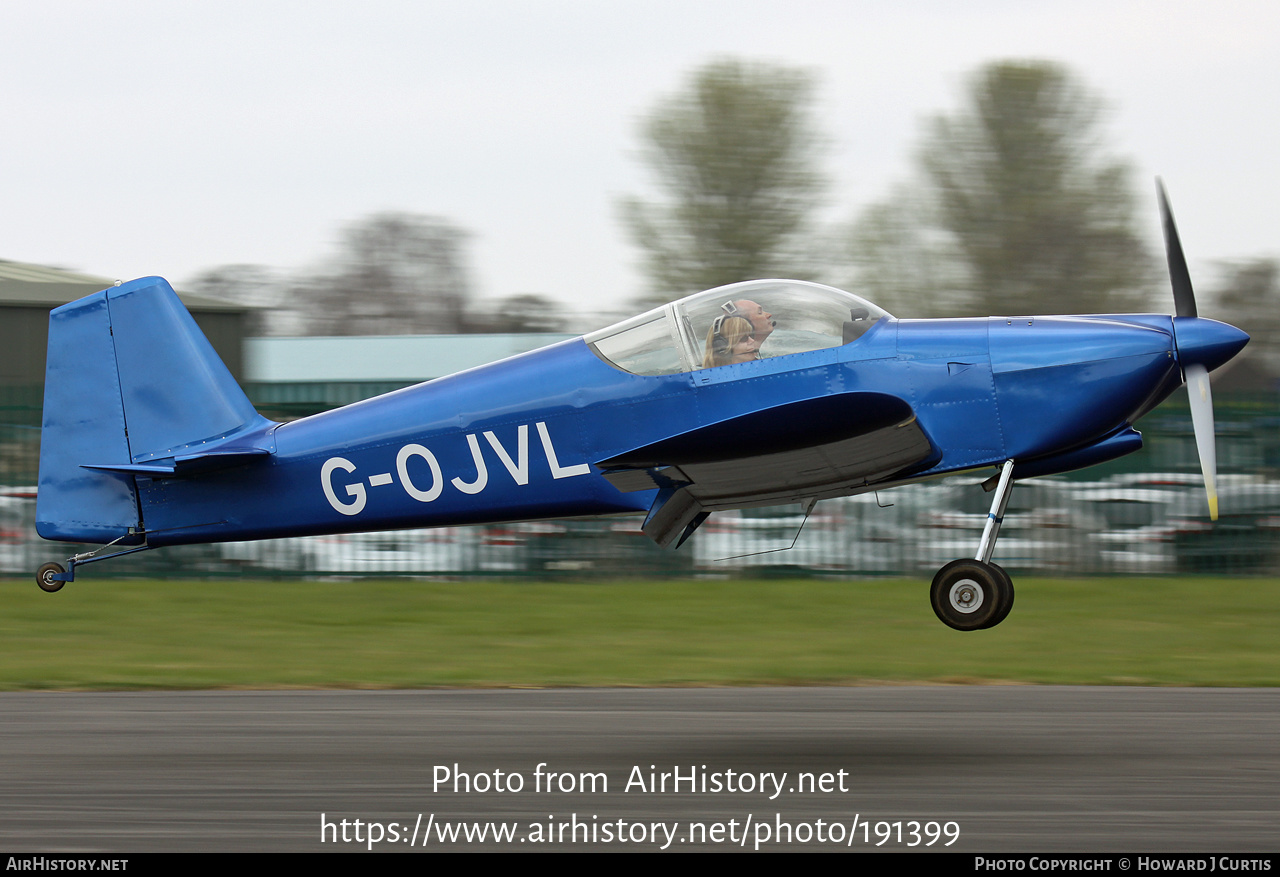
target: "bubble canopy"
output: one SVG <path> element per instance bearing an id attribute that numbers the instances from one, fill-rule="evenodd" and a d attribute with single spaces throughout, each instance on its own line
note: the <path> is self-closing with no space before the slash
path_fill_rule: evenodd
<path id="1" fill-rule="evenodd" d="M 885 310 L 860 297 L 835 288 L 805 281 L 783 280 L 756 280 L 719 287 L 683 298 L 584 336 L 589 347 L 602 359 L 616 368 L 639 375 L 660 375 L 694 371 L 705 367 L 713 341 L 713 327 L 720 316 L 765 312 L 776 325 L 761 341 L 760 354 L 761 359 L 838 346 L 856 339 L 879 319 L 891 316 Z"/>

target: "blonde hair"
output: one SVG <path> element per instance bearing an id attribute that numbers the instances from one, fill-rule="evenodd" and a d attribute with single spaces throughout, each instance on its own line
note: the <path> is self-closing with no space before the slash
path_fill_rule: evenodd
<path id="1" fill-rule="evenodd" d="M 707 335 L 702 367 L 707 368 L 729 364 L 734 349 L 742 340 L 754 334 L 754 327 L 751 321 L 741 316 L 718 317 L 709 330 Z"/>

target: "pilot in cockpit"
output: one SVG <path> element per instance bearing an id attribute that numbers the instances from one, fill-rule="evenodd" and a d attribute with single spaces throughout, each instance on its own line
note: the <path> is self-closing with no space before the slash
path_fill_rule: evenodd
<path id="1" fill-rule="evenodd" d="M 771 314 L 755 301 L 743 300 L 725 302 L 721 307 L 723 313 L 715 319 L 708 333 L 702 367 L 706 368 L 750 361 L 761 358 L 760 347 L 776 326 Z"/>
<path id="2" fill-rule="evenodd" d="M 702 368 L 709 368 L 752 361 L 759 358 L 759 343 L 756 339 L 752 322 L 743 316 L 723 314 L 715 318 L 707 336 Z"/>
<path id="3" fill-rule="evenodd" d="M 751 300 L 744 299 L 727 302 L 721 308 L 726 314 L 744 317 L 750 321 L 753 327 L 753 333 L 758 345 L 762 345 L 776 326 L 776 321 L 772 318 L 772 314 L 768 312 L 759 304 Z"/>

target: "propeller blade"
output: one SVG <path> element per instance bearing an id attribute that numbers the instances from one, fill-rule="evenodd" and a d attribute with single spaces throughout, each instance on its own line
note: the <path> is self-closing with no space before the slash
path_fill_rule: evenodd
<path id="1" fill-rule="evenodd" d="M 1166 246 L 1166 253 L 1173 290 L 1176 316 L 1191 317 L 1198 316 L 1194 295 L 1187 265 L 1176 226 L 1163 182 L 1157 177 L 1157 189 Z"/>
<path id="2" fill-rule="evenodd" d="M 1213 411 L 1208 369 L 1203 364 L 1191 363 L 1186 366 L 1185 374 L 1197 448 L 1205 483 L 1210 519 L 1216 521 L 1218 517 L 1218 500 L 1216 488 L 1216 454 Z"/>

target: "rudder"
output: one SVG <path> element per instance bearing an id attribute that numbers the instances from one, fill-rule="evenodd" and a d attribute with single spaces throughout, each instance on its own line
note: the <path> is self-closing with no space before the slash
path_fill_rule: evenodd
<path id="1" fill-rule="evenodd" d="M 128 463 L 130 459 L 106 293 L 99 292 L 50 311 L 50 316 L 37 500 L 36 529 L 43 538 L 102 543 L 137 531 L 141 527 L 134 477 L 127 475 L 86 470 L 80 464 L 101 458 L 106 462 Z M 137 543 L 141 538 L 125 539 Z"/>

